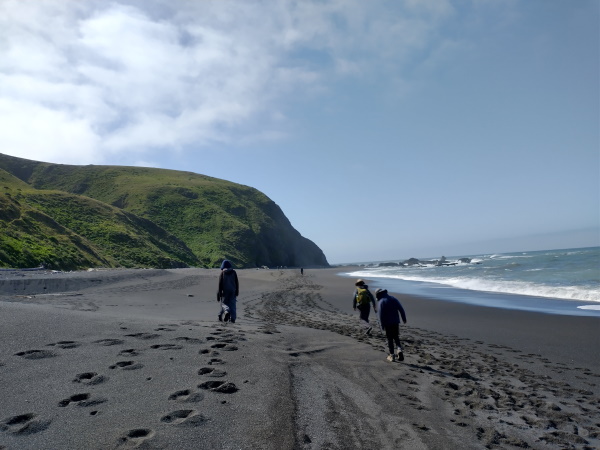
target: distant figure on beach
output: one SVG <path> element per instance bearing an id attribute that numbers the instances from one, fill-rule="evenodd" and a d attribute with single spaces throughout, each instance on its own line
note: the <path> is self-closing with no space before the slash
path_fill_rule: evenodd
<path id="1" fill-rule="evenodd" d="M 372 327 L 369 323 L 369 319 L 371 304 L 373 305 L 374 312 L 377 313 L 377 305 L 372 293 L 369 291 L 368 287 L 362 279 L 358 279 L 355 284 L 356 288 L 354 293 L 353 302 L 353 307 L 354 311 L 359 310 L 361 323 L 365 328 L 365 332 L 367 335 L 371 335 Z"/>
<path id="2" fill-rule="evenodd" d="M 303 275 L 303 273 L 304 269 L 302 267 L 301 269 L 300 272 L 301 270 L 301 275 Z"/>
<path id="3" fill-rule="evenodd" d="M 404 361 L 403 351 L 399 337 L 399 326 L 400 322 L 399 313 L 404 324 L 407 322 L 405 312 L 401 304 L 398 299 L 388 294 L 387 290 L 383 289 L 377 289 L 375 294 L 379 304 L 379 311 L 378 315 L 381 328 L 385 331 L 388 343 L 389 353 L 387 360 L 391 362 L 396 361 L 396 356 L 399 361 Z M 394 342 L 397 347 L 397 356 L 394 351 Z"/>
<path id="4" fill-rule="evenodd" d="M 237 274 L 228 260 L 224 260 L 221 265 L 221 272 L 219 276 L 219 280 L 217 296 L 217 301 L 221 302 L 221 310 L 218 316 L 219 321 L 235 323 L 236 319 L 236 299 L 239 294 L 239 284 Z"/>

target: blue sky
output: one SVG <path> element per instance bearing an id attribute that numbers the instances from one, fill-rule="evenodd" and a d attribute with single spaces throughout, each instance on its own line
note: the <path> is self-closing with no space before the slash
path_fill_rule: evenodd
<path id="1" fill-rule="evenodd" d="M 332 1 L 83 1 L 79 2 L 0 0 L 0 153 L 63 164 L 139 165 L 191 171 L 255 187 L 277 203 L 298 231 L 322 248 L 330 263 L 461 255 L 600 245 L 599 4 L 596 0 Z"/>

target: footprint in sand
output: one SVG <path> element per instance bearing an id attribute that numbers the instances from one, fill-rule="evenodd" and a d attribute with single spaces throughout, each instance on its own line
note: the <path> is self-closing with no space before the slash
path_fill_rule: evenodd
<path id="1" fill-rule="evenodd" d="M 173 344 L 158 344 L 150 346 L 152 349 L 167 350 L 178 350 L 183 349 L 183 347 L 179 345 Z"/>
<path id="2" fill-rule="evenodd" d="M 60 407 L 66 407 L 71 404 L 75 404 L 81 407 L 88 407 L 93 406 L 104 403 L 108 400 L 99 397 L 95 398 L 91 398 L 91 394 L 87 393 L 82 393 L 73 395 L 67 399 L 60 401 L 58 405 Z"/>
<path id="3" fill-rule="evenodd" d="M 50 425 L 51 421 L 49 420 L 34 420 L 38 416 L 33 413 L 28 413 L 10 417 L 1 421 L 0 422 L 0 431 L 20 435 L 28 435 L 43 431 Z"/>
<path id="4" fill-rule="evenodd" d="M 160 335 L 159 334 L 145 333 L 136 333 L 132 334 L 127 334 L 126 336 L 130 337 L 134 337 L 139 339 L 146 340 L 154 339 L 160 337 Z"/>
<path id="5" fill-rule="evenodd" d="M 178 338 L 174 338 L 174 340 L 191 344 L 198 344 L 202 343 L 202 340 L 201 339 L 185 337 L 176 337 Z"/>
<path id="6" fill-rule="evenodd" d="M 100 345 L 107 346 L 120 345 L 124 343 L 124 341 L 120 339 L 101 339 L 93 342 Z"/>
<path id="7" fill-rule="evenodd" d="M 199 369 L 198 374 L 199 375 L 206 375 L 212 377 L 222 377 L 226 375 L 225 371 L 214 368 L 211 368 L 206 367 Z"/>
<path id="8" fill-rule="evenodd" d="M 120 361 L 112 365 L 108 368 L 113 369 L 119 368 L 123 370 L 135 370 L 140 369 L 144 367 L 141 363 L 136 363 L 133 361 Z"/>
<path id="9" fill-rule="evenodd" d="M 166 415 L 161 418 L 161 422 L 173 425 L 182 426 L 199 426 L 206 422 L 208 419 L 194 410 L 189 410 L 180 410 L 174 411 Z"/>
<path id="10" fill-rule="evenodd" d="M 130 357 L 134 356 L 138 356 L 140 353 L 140 351 L 135 349 L 126 349 L 119 352 L 119 356 L 130 356 Z"/>
<path id="11" fill-rule="evenodd" d="M 229 394 L 237 392 L 239 390 L 234 383 L 222 381 L 206 381 L 198 385 L 198 388 L 208 390 L 210 390 L 214 392 L 225 393 Z"/>
<path id="12" fill-rule="evenodd" d="M 211 358 L 211 360 L 207 363 L 210 365 L 218 365 L 226 363 L 222 360 L 218 358 Z"/>
<path id="13" fill-rule="evenodd" d="M 30 359 L 34 360 L 39 359 L 49 358 L 57 356 L 57 353 L 47 350 L 28 350 L 16 353 L 15 356 L 20 356 L 26 359 Z"/>
<path id="14" fill-rule="evenodd" d="M 175 392 L 168 397 L 168 399 L 180 402 L 184 402 L 189 403 L 202 401 L 204 398 L 204 394 L 200 393 L 194 392 L 188 389 L 180 390 Z"/>
<path id="15" fill-rule="evenodd" d="M 80 383 L 87 385 L 96 385 L 105 382 L 108 378 L 104 376 L 100 375 L 95 372 L 84 372 L 86 373 L 77 374 L 73 382 Z"/>
<path id="16" fill-rule="evenodd" d="M 141 428 L 130 430 L 118 439 L 118 446 L 129 447 L 134 448 L 139 446 L 147 440 L 152 438 L 156 432 L 150 429 Z"/>
<path id="17" fill-rule="evenodd" d="M 220 349 L 224 351 L 237 351 L 238 349 L 239 348 L 235 346 L 230 344 L 222 343 L 216 343 L 211 346 L 211 348 L 216 348 Z"/>
<path id="18" fill-rule="evenodd" d="M 47 346 L 54 346 L 63 349 L 70 349 L 79 347 L 81 344 L 74 341 L 60 341 L 55 343 L 47 344 Z"/>

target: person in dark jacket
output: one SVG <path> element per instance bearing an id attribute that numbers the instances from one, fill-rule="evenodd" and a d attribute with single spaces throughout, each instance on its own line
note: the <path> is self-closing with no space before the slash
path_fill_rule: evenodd
<path id="1" fill-rule="evenodd" d="M 239 284 L 237 274 L 233 268 L 230 261 L 224 260 L 221 265 L 221 272 L 219 278 L 217 297 L 217 301 L 221 302 L 221 310 L 218 316 L 219 321 L 235 323 L 236 319 L 236 300 L 239 293 Z"/>
<path id="2" fill-rule="evenodd" d="M 359 310 L 361 322 L 365 329 L 366 335 L 371 335 L 372 327 L 369 322 L 369 318 L 371 305 L 373 305 L 374 312 L 377 313 L 377 308 L 375 299 L 365 283 L 362 279 L 358 279 L 355 284 L 356 288 L 354 293 L 353 302 L 353 307 L 354 311 Z"/>
<path id="3" fill-rule="evenodd" d="M 381 328 L 385 331 L 388 343 L 389 353 L 387 360 L 392 362 L 396 360 L 396 355 L 399 361 L 404 361 L 403 349 L 400 342 L 399 333 L 400 315 L 404 324 L 407 322 L 405 312 L 401 304 L 398 299 L 388 294 L 387 290 L 383 289 L 377 289 L 375 294 L 379 304 L 379 310 L 378 315 Z M 397 356 L 394 351 L 394 342 L 397 347 Z"/>

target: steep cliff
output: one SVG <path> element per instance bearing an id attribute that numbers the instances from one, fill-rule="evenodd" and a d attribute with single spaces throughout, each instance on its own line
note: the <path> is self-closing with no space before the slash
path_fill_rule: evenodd
<path id="1" fill-rule="evenodd" d="M 107 260 L 117 260 L 116 265 L 166 267 L 190 265 L 195 266 L 214 267 L 224 258 L 232 260 L 237 267 L 284 266 L 328 266 L 327 261 L 322 251 L 311 241 L 301 236 L 274 202 L 254 188 L 194 173 L 150 168 L 110 166 L 75 166 L 32 161 L 0 154 L 0 168 L 20 181 L 5 182 L 0 194 L 48 216 L 71 233 L 89 241 Z M 134 256 L 148 246 L 165 254 L 142 258 Z M 126 263 L 119 261 L 118 255 L 128 249 L 132 249 Z M 11 261 L 5 261 L 0 253 L 0 265 L 9 266 Z M 126 232 L 122 230 L 124 222 L 128 227 Z M 61 200 L 56 200 L 59 195 L 66 196 Z"/>

